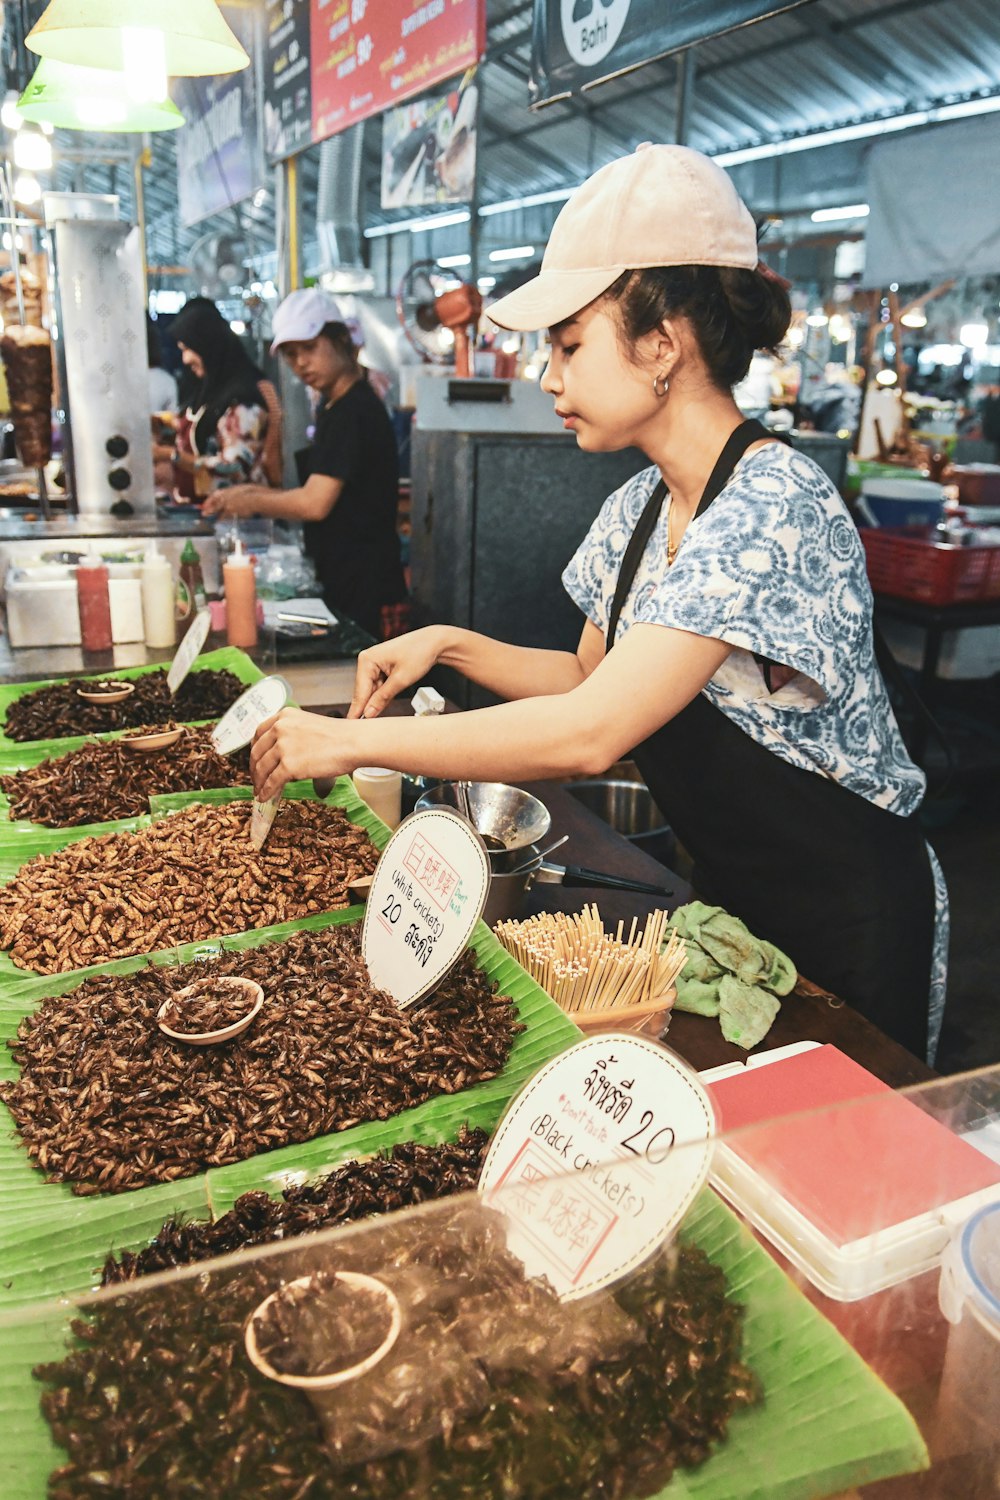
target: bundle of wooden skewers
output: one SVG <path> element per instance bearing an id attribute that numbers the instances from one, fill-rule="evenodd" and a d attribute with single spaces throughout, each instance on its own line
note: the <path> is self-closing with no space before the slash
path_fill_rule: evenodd
<path id="1" fill-rule="evenodd" d="M 596 905 L 588 905 L 580 914 L 544 913 L 523 921 L 508 920 L 498 923 L 494 931 L 505 948 L 583 1029 L 596 1029 L 602 1023 L 642 1022 L 669 1010 L 674 998 L 674 983 L 687 958 L 684 942 L 671 930 L 665 944 L 667 913 L 662 910 L 651 913 L 641 931 L 635 918 L 626 937 L 622 921 L 614 935 L 606 933 Z"/>

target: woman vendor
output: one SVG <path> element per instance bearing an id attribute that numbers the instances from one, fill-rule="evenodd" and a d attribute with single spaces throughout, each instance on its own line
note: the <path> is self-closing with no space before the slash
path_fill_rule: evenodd
<path id="1" fill-rule="evenodd" d="M 280 412 L 272 408 L 273 390 L 210 298 L 190 298 L 170 325 L 170 335 L 180 348 L 183 364 L 195 381 L 193 398 L 177 422 L 174 448 L 154 444 L 154 462 L 169 458 L 174 466 L 175 493 L 183 499 L 200 501 L 220 486 L 248 481 L 268 482 L 268 452 L 280 439 Z"/>
<path id="2" fill-rule="evenodd" d="M 933 1052 L 943 1004 L 947 931 L 947 893 L 916 816 L 926 782 L 905 751 L 873 653 L 871 596 L 860 539 L 833 484 L 813 462 L 742 417 L 730 394 L 757 349 L 777 346 L 790 320 L 787 287 L 758 260 L 754 221 L 722 170 L 689 148 L 647 145 L 596 172 L 566 203 L 553 228 L 539 277 L 493 305 L 489 315 L 503 328 L 550 331 L 551 358 L 542 383 L 581 449 L 597 452 L 638 446 L 652 464 L 610 496 L 562 577 L 587 619 L 575 654 L 508 646 L 447 625 L 432 626 L 361 653 L 350 717 L 342 722 L 287 708 L 259 729 L 251 757 L 256 788 L 265 797 L 294 777 L 335 775 L 372 763 L 444 778 L 508 781 L 597 773 L 632 752 L 656 800 L 694 859 L 694 887 L 785 949 L 808 978 L 842 997 L 919 1056 Z M 447 664 L 508 702 L 446 719 L 379 717 L 388 701 L 438 664 Z"/>
<path id="3" fill-rule="evenodd" d="M 305 547 L 315 564 L 326 604 L 336 613 L 346 614 L 379 640 L 382 636 L 381 607 L 399 602 L 406 595 L 396 525 L 398 498 L 398 462 L 395 439 L 387 411 L 366 380 L 352 336 L 335 303 L 316 288 L 293 292 L 278 308 L 274 319 L 272 353 L 280 351 L 294 374 L 320 396 L 312 446 L 296 455 L 301 485 L 293 490 L 274 491 L 255 485 L 238 485 L 210 497 L 204 513 L 225 516 L 261 515 L 304 523 Z"/>

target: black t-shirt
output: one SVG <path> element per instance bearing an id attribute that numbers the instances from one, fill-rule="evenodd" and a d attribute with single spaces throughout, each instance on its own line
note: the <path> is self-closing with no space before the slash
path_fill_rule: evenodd
<path id="1" fill-rule="evenodd" d="M 379 638 L 381 605 L 396 603 L 406 595 L 396 525 L 398 498 L 398 458 L 394 432 L 385 406 L 363 378 L 331 406 L 319 409 L 313 445 L 298 456 L 301 483 L 315 473 L 342 481 L 342 491 L 330 514 L 323 521 L 304 524 L 305 547 L 314 561 L 327 605 L 333 610 L 347 615 Z"/>

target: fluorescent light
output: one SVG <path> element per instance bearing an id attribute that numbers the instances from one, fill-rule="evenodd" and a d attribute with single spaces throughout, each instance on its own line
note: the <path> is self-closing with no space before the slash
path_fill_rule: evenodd
<path id="1" fill-rule="evenodd" d="M 36 177 L 27 172 L 21 172 L 13 180 L 13 191 L 15 200 L 22 205 L 31 205 L 41 200 L 41 187 Z"/>
<path id="2" fill-rule="evenodd" d="M 503 262 L 518 259 L 529 258 L 534 255 L 536 248 L 532 245 L 523 245 L 496 250 L 489 253 L 489 261 L 494 262 Z"/>
<path id="3" fill-rule="evenodd" d="M 960 343 L 970 349 L 980 348 L 988 342 L 989 331 L 988 325 L 984 323 L 970 323 L 960 327 L 959 336 Z"/>
<path id="4" fill-rule="evenodd" d="M 15 165 L 26 172 L 50 171 L 52 166 L 52 149 L 49 140 L 36 130 L 27 128 L 17 132 L 14 141 L 13 156 Z"/>
<path id="5" fill-rule="evenodd" d="M 830 130 L 813 132 L 803 136 L 767 143 L 743 149 L 715 154 L 712 159 L 720 166 L 732 166 L 756 160 L 798 152 L 820 146 L 835 144 L 910 128 L 927 123 L 929 118 L 927 111 L 921 111 L 871 122 L 834 128 Z"/>
<path id="6" fill-rule="evenodd" d="M 763 143 L 759 145 L 727 152 L 714 153 L 712 158 L 719 166 L 733 166 L 743 163 L 849 141 L 868 138 L 921 126 L 1000 110 L 1000 94 L 963 101 L 825 130 L 812 132 L 802 136 Z"/>
<path id="7" fill-rule="evenodd" d="M 495 287 L 497 278 L 489 275 L 478 277 L 477 285 L 480 292 L 487 292 L 491 290 Z"/>
<path id="8" fill-rule="evenodd" d="M 406 231 L 417 233 L 434 228 L 441 228 L 468 222 L 471 216 L 467 209 L 418 218 L 411 218 L 369 228 L 364 230 L 364 237 L 369 239 L 387 236 Z"/>
<path id="9" fill-rule="evenodd" d="M 566 201 L 576 190 L 576 186 L 537 193 L 481 206 L 478 211 L 480 217 L 487 217 L 541 205 Z"/>
<path id="10" fill-rule="evenodd" d="M 437 259 L 437 264 L 442 268 L 447 269 L 464 266 L 471 263 L 471 255 L 467 254 L 454 254 L 456 255 L 440 256 Z"/>
<path id="11" fill-rule="evenodd" d="M 179 312 L 186 300 L 185 294 L 179 291 L 167 289 L 158 289 L 150 292 L 149 297 L 150 311 L 155 314 L 161 314 L 170 315 Z"/>
<path id="12" fill-rule="evenodd" d="M 866 202 L 837 208 L 828 208 L 815 210 L 810 215 L 812 222 L 818 223 L 857 219 L 869 215 L 871 209 Z"/>
<path id="13" fill-rule="evenodd" d="M 972 99 L 942 106 L 931 112 L 934 119 L 941 121 L 962 118 L 1000 110 L 1000 95 L 979 99 Z"/>

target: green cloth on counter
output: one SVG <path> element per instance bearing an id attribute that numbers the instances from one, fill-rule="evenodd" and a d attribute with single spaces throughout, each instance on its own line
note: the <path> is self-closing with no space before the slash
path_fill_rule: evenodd
<path id="1" fill-rule="evenodd" d="M 744 923 L 721 908 L 695 900 L 675 910 L 667 923 L 685 942 L 688 959 L 677 980 L 675 1008 L 708 1016 L 718 1016 L 725 1039 L 749 1050 L 765 1037 L 780 1007 L 777 997 L 791 992 L 797 980 L 797 971 L 789 958 L 774 945 L 751 934 Z"/>

